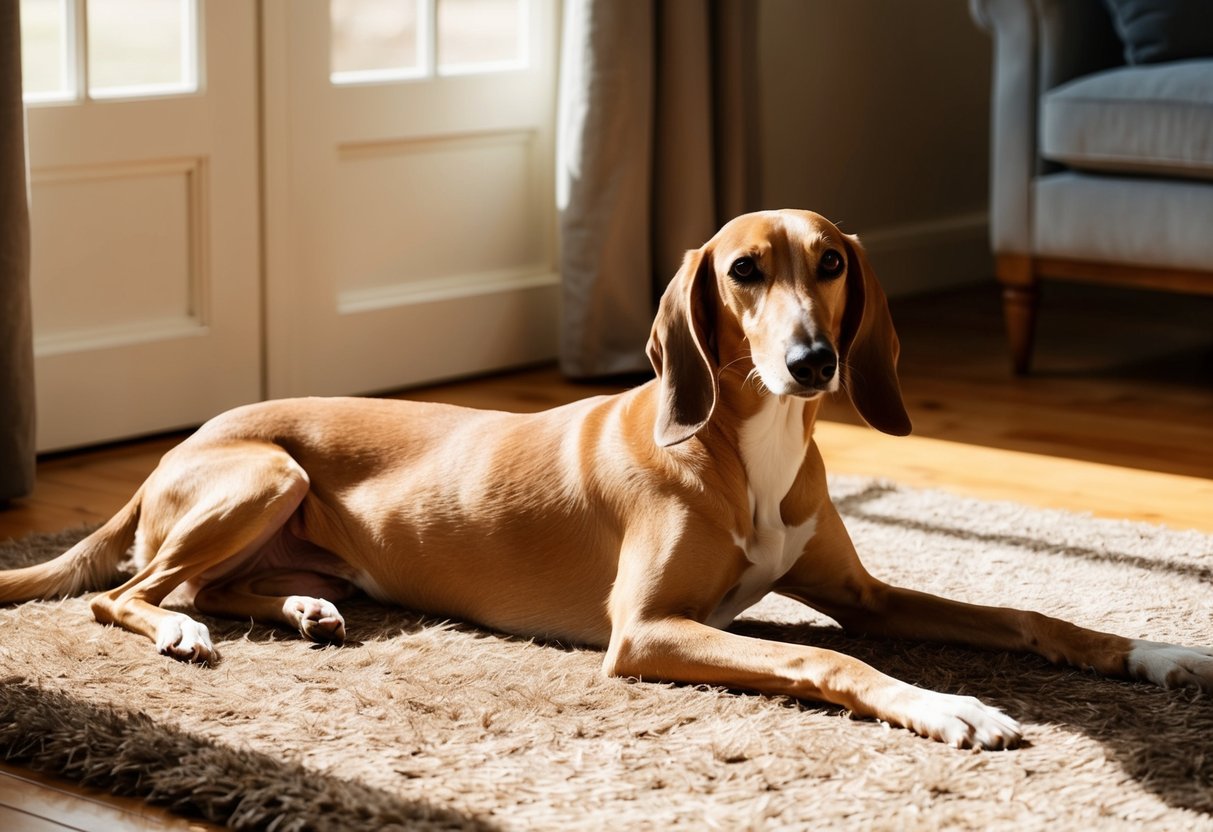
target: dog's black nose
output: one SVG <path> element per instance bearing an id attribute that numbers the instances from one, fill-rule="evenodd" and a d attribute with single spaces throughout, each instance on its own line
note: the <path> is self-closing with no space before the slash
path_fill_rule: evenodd
<path id="1" fill-rule="evenodd" d="M 807 387 L 816 387 L 823 386 L 831 381 L 837 372 L 837 357 L 833 348 L 825 341 L 815 341 L 809 344 L 795 344 L 787 350 L 786 365 L 793 378 L 799 383 Z"/>

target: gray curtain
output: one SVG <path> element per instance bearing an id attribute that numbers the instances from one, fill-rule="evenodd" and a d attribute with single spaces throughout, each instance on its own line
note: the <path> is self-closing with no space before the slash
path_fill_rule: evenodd
<path id="1" fill-rule="evenodd" d="M 25 127 L 22 94 L 19 9 L 18 0 L 4 0 L 0 5 L 0 500 L 23 496 L 32 489 L 34 478 L 34 401 L 32 335 L 29 278 L 29 221 L 25 147 Z"/>
<path id="2" fill-rule="evenodd" d="M 566 0 L 562 46 L 557 148 L 562 284 L 561 368 L 570 377 L 587 377 L 648 370 L 645 346 L 659 295 L 676 271 L 686 250 L 700 246 L 729 218 L 757 207 L 756 3 L 747 0 Z"/>

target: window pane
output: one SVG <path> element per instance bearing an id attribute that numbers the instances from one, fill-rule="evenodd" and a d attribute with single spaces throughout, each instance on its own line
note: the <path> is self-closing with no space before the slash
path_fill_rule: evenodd
<path id="1" fill-rule="evenodd" d="M 87 7 L 89 50 L 89 90 L 91 95 L 106 96 L 128 93 L 150 93 L 191 90 L 195 88 L 193 4 L 190 0 L 88 0 Z"/>
<path id="2" fill-rule="evenodd" d="M 64 0 L 20 0 L 23 87 L 27 98 L 70 98 L 72 85 L 68 68 L 67 29 L 67 12 Z"/>
<path id="3" fill-rule="evenodd" d="M 523 58 L 521 45 L 522 21 L 522 0 L 438 0 L 438 62 L 440 70 L 459 70 L 479 68 L 489 65 L 514 64 Z"/>
<path id="4" fill-rule="evenodd" d="M 368 78 L 416 75 L 422 70 L 421 51 L 419 47 L 419 0 L 330 0 L 331 52 L 330 66 L 335 82 L 364 80 Z"/>

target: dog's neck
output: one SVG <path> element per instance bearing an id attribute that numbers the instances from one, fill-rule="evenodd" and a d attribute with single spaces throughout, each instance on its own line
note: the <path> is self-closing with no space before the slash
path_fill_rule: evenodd
<path id="1" fill-rule="evenodd" d="M 781 525 L 780 504 L 792 487 L 800 470 L 811 439 L 811 425 L 807 424 L 804 413 L 809 403 L 802 399 L 767 395 L 759 410 L 742 424 L 738 432 L 738 450 L 746 473 L 749 501 L 754 524 L 759 527 Z"/>
<path id="2" fill-rule="evenodd" d="M 705 453 L 702 461 L 718 468 L 724 478 L 719 483 L 741 514 L 736 520 L 739 530 L 781 524 L 783 501 L 805 469 L 805 462 L 811 448 L 814 424 L 821 405 L 820 398 L 811 400 L 790 396 L 778 396 L 769 392 L 739 362 L 720 375 L 716 410 L 708 427 L 700 433 L 697 444 Z"/>
<path id="3" fill-rule="evenodd" d="M 753 365 L 746 362 L 734 362 L 733 368 L 721 372 L 718 377 L 720 387 L 718 397 L 719 421 L 733 426 L 739 430 L 744 425 L 756 426 L 765 422 L 767 428 L 782 425 L 787 429 L 789 420 L 798 417 L 803 427 L 801 432 L 785 430 L 771 433 L 764 437 L 766 441 L 779 448 L 780 452 L 802 458 L 811 440 L 815 422 L 823 401 L 824 396 L 808 399 L 792 396 L 778 396 L 768 391 L 751 371 Z M 795 448 L 801 441 L 797 436 L 803 437 L 803 447 Z M 734 442 L 738 436 L 730 436 Z"/>

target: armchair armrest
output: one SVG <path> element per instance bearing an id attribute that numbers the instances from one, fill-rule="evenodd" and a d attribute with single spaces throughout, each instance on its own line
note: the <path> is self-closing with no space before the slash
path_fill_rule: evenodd
<path id="1" fill-rule="evenodd" d="M 994 38 L 994 64 L 991 115 L 991 247 L 998 254 L 1031 254 L 1031 180 L 1047 168 L 1037 152 L 1037 121 L 1041 93 L 1080 75 L 1121 63 L 1121 48 L 1108 15 L 1098 0 L 970 0 L 970 16 Z"/>
<path id="2" fill-rule="evenodd" d="M 1031 249 L 1030 184 L 1037 170 L 1038 158 L 1036 147 L 1038 99 L 1039 31 L 1034 0 L 970 0 L 970 13 L 974 20 L 994 37 L 994 65 L 991 104 L 990 235 L 992 248 L 996 254 L 1029 254 Z"/>

